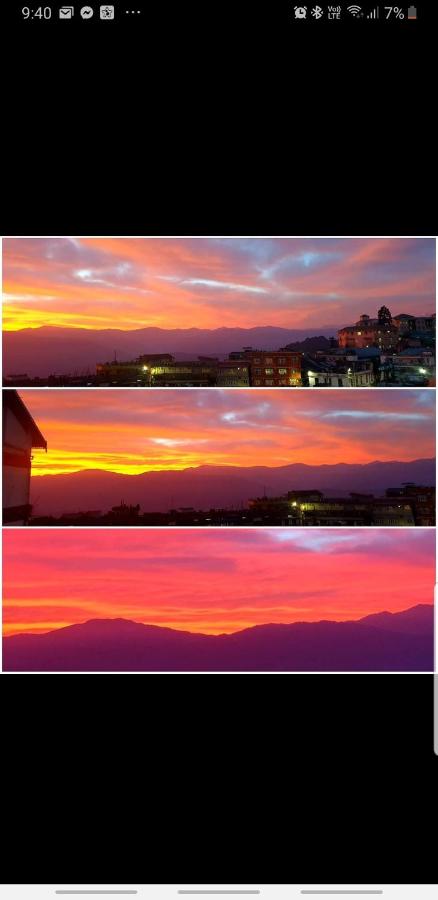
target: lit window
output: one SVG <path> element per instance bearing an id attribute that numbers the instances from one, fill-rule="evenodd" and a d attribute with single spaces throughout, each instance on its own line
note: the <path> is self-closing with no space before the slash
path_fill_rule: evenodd
<path id="1" fill-rule="evenodd" d="M 278 370 L 278 374 L 280 375 L 284 375 L 287 374 L 287 369 L 285 368 L 279 368 Z"/>
<path id="2" fill-rule="evenodd" d="M 273 375 L 274 373 L 274 372 L 273 368 L 266 368 L 265 370 L 265 374 L 268 375 Z"/>

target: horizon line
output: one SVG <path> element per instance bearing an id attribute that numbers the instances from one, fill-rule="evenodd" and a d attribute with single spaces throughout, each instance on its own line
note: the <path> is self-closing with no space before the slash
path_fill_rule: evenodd
<path id="1" fill-rule="evenodd" d="M 336 624 L 358 623 L 372 617 L 379 615 L 387 615 L 396 616 L 425 606 L 433 609 L 435 605 L 433 601 L 429 603 L 418 603 L 395 612 L 385 609 L 370 613 L 357 619 L 331 619 L 297 620 L 293 622 L 271 622 L 259 623 L 227 632 L 222 631 L 213 633 L 193 631 L 168 625 L 157 625 L 147 622 L 140 622 L 120 616 L 113 617 L 92 618 L 79 622 L 75 622 L 46 631 L 37 631 L 17 632 L 13 634 L 2 634 L 2 640 L 7 640 L 14 637 L 27 636 L 42 636 L 46 634 L 52 634 L 68 629 L 93 623 L 110 622 L 120 622 L 137 625 L 147 628 L 177 632 L 182 634 L 202 636 L 208 638 L 214 638 L 238 634 L 257 628 L 273 627 L 278 628 L 287 628 L 296 625 L 310 625 L 331 623 Z"/>
<path id="2" fill-rule="evenodd" d="M 312 324 L 298 329 L 296 326 L 282 325 L 219 325 L 209 328 L 200 328 L 194 324 L 187 327 L 165 328 L 160 325 L 137 325 L 132 328 L 101 327 L 95 328 L 85 325 L 52 325 L 48 323 L 44 325 L 26 325 L 22 328 L 5 328 L 4 325 L 2 331 L 38 331 L 42 328 L 82 329 L 82 331 L 143 331 L 146 329 L 153 329 L 156 331 L 250 331 L 261 328 L 271 328 L 277 331 L 305 331 L 307 327 L 314 331 Z M 317 326 L 326 331 L 346 327 L 341 325 L 330 324 Z M 434 313 L 425 313 L 424 316 L 432 316 Z"/>
<path id="3" fill-rule="evenodd" d="M 73 474 L 104 472 L 102 473 L 134 477 L 159 472 L 183 472 L 205 468 L 249 469 L 260 468 L 273 470 L 282 469 L 292 466 L 304 466 L 310 469 L 316 469 L 333 468 L 337 466 L 359 466 L 364 467 L 373 465 L 406 464 L 418 462 L 436 462 L 436 456 L 430 457 L 418 457 L 411 459 L 391 459 L 387 460 L 377 459 L 361 463 L 338 462 L 334 463 L 311 464 L 299 461 L 277 465 L 255 464 L 245 466 L 231 463 L 202 463 L 183 468 L 175 467 L 146 469 L 141 472 L 124 472 L 100 467 L 82 468 L 71 470 L 39 473 L 37 469 L 31 468 L 31 478 L 53 477 L 61 475 L 75 475 Z M 316 490 L 316 488 L 309 489 L 308 490 Z M 436 485 L 427 485 L 433 487 Z"/>

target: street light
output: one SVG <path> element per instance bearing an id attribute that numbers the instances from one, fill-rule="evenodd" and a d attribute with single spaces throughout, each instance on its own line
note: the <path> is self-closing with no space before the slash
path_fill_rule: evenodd
<path id="1" fill-rule="evenodd" d="M 149 373 L 149 385 L 151 388 L 152 384 L 152 368 L 150 368 L 146 365 L 144 365 L 143 367 L 142 365 L 142 370 L 145 374 L 146 376 L 146 373 Z"/>

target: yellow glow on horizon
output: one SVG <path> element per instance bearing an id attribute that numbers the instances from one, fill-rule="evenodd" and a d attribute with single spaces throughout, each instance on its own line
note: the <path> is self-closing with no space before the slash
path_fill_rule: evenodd
<path id="1" fill-rule="evenodd" d="M 46 312 L 5 304 L 3 306 L 3 331 L 19 331 L 27 329 L 37 329 L 45 326 L 75 329 L 85 329 L 90 330 L 111 329 L 115 328 L 114 316 L 108 315 L 99 316 L 82 313 L 79 322 L 77 314 L 62 313 L 58 311 L 48 317 Z M 137 320 L 131 322 L 129 320 L 123 323 L 123 330 L 129 331 L 145 327 L 145 323 Z"/>
<path id="2" fill-rule="evenodd" d="M 78 472 L 94 470 L 126 475 L 137 475 L 149 472 L 168 471 L 180 471 L 201 465 L 204 460 L 199 454 L 179 453 L 177 461 L 173 455 L 161 452 L 155 461 L 140 455 L 125 453 L 121 454 L 75 451 L 57 449 L 50 451 L 50 446 L 47 453 L 34 451 L 31 470 L 32 477 L 36 478 L 46 475 L 72 474 Z"/>
<path id="3" fill-rule="evenodd" d="M 22 619 L 18 622 L 3 620 L 3 637 L 19 634 L 40 634 L 77 624 L 81 624 L 94 619 L 123 619 L 137 623 L 197 634 L 213 635 L 232 634 L 262 623 L 263 619 L 259 620 L 260 610 L 245 609 L 245 616 L 239 617 L 233 616 L 232 625 L 228 619 L 229 611 L 214 610 L 215 622 L 204 610 L 202 614 L 193 611 L 189 621 L 178 616 L 175 609 L 175 617 L 169 617 L 168 613 L 158 609 L 148 610 L 147 617 L 142 617 L 138 607 L 124 608 L 109 603 L 104 609 L 90 601 L 81 601 L 81 607 L 85 610 L 77 620 L 57 619 Z M 38 610 L 38 606 L 54 608 L 61 614 L 64 607 L 70 608 L 69 601 L 64 599 L 59 601 L 8 601 L 3 603 L 5 614 L 8 609 L 23 608 Z M 290 610 L 285 610 L 284 623 L 290 618 Z M 222 614 L 224 618 L 223 622 L 217 620 Z M 257 612 L 257 621 L 254 620 L 254 612 Z M 71 606 L 76 603 L 72 599 Z"/>
<path id="4" fill-rule="evenodd" d="M 56 621 L 35 621 L 15 623 L 3 623 L 3 637 L 13 636 L 17 634 L 41 634 L 50 632 L 65 627 L 69 626 L 73 623 L 70 621 L 58 620 Z"/>
<path id="5" fill-rule="evenodd" d="M 95 597 L 81 598 L 79 604 L 77 598 L 37 598 L 33 596 L 32 599 L 25 598 L 9 599 L 3 601 L 3 636 L 10 636 L 17 634 L 32 633 L 39 634 L 76 624 L 81 624 L 94 619 L 123 619 L 142 624 L 170 628 L 174 630 L 198 634 L 215 635 L 235 633 L 265 622 L 274 612 L 270 605 L 254 608 L 237 605 L 231 610 L 221 607 L 192 609 L 188 611 L 171 605 L 166 607 L 152 606 L 145 612 L 134 603 L 127 601 L 122 605 L 117 601 L 108 600 L 104 606 Z M 278 622 L 289 623 L 293 621 L 312 620 L 314 616 L 309 616 L 309 607 L 293 608 L 276 603 L 274 620 Z M 8 620 L 10 612 L 18 609 L 29 610 L 20 621 Z M 56 619 L 49 618 L 52 608 L 60 617 Z M 352 617 L 341 614 L 335 617 L 339 620 Z M 26 618 L 33 613 L 34 618 Z M 65 618 L 70 613 L 70 619 Z"/>

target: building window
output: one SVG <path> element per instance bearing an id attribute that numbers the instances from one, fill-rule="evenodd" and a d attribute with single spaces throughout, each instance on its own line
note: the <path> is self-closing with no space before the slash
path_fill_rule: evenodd
<path id="1" fill-rule="evenodd" d="M 259 358 L 254 358 L 253 362 L 255 363 L 253 364 L 259 364 L 261 363 L 261 359 Z"/>
<path id="2" fill-rule="evenodd" d="M 279 375 L 283 375 L 287 374 L 287 369 L 285 368 L 278 368 L 278 373 Z"/>
<path id="3" fill-rule="evenodd" d="M 281 365 L 285 364 L 286 363 L 286 359 L 284 357 L 280 357 L 278 360 L 278 364 Z"/>
<path id="4" fill-rule="evenodd" d="M 265 381 L 265 385 L 268 386 L 272 386 L 274 385 L 274 381 L 271 379 L 266 379 Z"/>
<path id="5" fill-rule="evenodd" d="M 274 372 L 273 368 L 266 368 L 265 370 L 265 374 L 268 375 L 273 375 L 274 373 Z"/>
<path id="6" fill-rule="evenodd" d="M 265 363 L 269 365 L 269 364 L 273 364 L 273 359 L 271 358 L 266 357 L 265 359 Z"/>
<path id="7" fill-rule="evenodd" d="M 342 378 L 338 378 L 338 386 L 341 387 L 343 386 L 343 382 Z"/>
<path id="8" fill-rule="evenodd" d="M 257 386 L 259 386 L 261 383 L 260 379 L 258 379 L 254 381 L 254 384 Z"/>
<path id="9" fill-rule="evenodd" d="M 256 368 L 255 370 L 255 374 L 260 376 L 261 374 L 261 370 L 260 368 Z"/>

